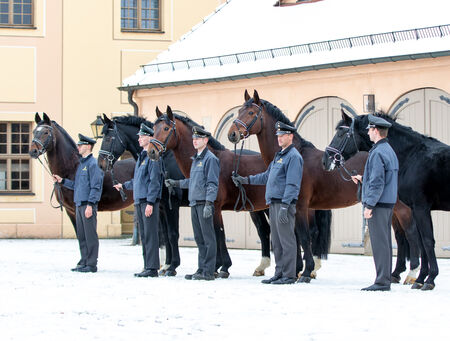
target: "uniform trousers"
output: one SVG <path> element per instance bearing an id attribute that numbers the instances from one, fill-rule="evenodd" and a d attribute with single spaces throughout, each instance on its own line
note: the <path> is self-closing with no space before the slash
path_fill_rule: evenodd
<path id="1" fill-rule="evenodd" d="M 77 265 L 88 266 L 97 266 L 98 255 L 99 249 L 99 242 L 97 232 L 97 207 L 92 205 L 92 215 L 89 219 L 85 217 L 85 212 L 87 205 L 76 206 L 76 232 L 80 250 L 81 258 Z"/>
<path id="2" fill-rule="evenodd" d="M 282 203 L 271 203 L 269 207 L 270 224 L 271 228 L 272 244 L 275 261 L 275 276 L 280 277 L 296 278 L 296 269 L 297 247 L 296 239 L 294 231 L 296 207 L 294 203 L 288 206 L 288 222 L 284 224 L 278 221 L 278 214 L 281 208 Z"/>
<path id="3" fill-rule="evenodd" d="M 391 232 L 392 208 L 376 207 L 372 211 L 372 217 L 366 221 L 368 221 L 369 232 L 376 271 L 376 277 L 375 284 L 386 286 L 390 286 L 391 282 L 392 262 L 392 247 Z"/>
<path id="4" fill-rule="evenodd" d="M 141 240 L 144 263 L 144 269 L 149 270 L 157 270 L 160 268 L 159 251 L 159 236 L 158 232 L 159 226 L 159 200 L 153 206 L 152 214 L 148 217 L 145 216 L 145 211 L 147 204 L 146 202 L 140 203 L 135 206 L 137 215 L 137 221 Z"/>
<path id="5" fill-rule="evenodd" d="M 213 215 L 207 219 L 203 218 L 203 214 L 204 204 L 199 204 L 191 207 L 191 217 L 194 235 L 195 240 L 198 248 L 198 269 L 202 271 L 202 273 L 209 275 L 214 275 L 216 261 L 217 249 L 215 232 L 214 230 Z"/>

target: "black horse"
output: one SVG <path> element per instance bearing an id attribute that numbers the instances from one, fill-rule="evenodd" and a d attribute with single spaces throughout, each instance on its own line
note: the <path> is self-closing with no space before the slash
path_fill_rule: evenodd
<path id="1" fill-rule="evenodd" d="M 102 132 L 103 136 L 103 140 L 98 160 L 99 166 L 104 170 L 108 170 L 120 156 L 127 150 L 137 159 L 140 150 L 137 133 L 142 122 L 153 128 L 153 123 L 148 121 L 141 117 L 131 116 L 122 116 L 109 119 L 105 114 L 103 118 L 104 124 Z M 174 189 L 175 193 L 169 194 L 167 187 L 163 185 L 163 190 L 160 208 L 161 208 L 160 216 L 162 221 L 162 229 L 165 236 L 164 240 L 166 243 L 166 264 L 169 266 L 166 271 L 173 270 L 180 264 L 180 260 L 178 244 L 179 232 L 179 207 L 188 207 L 187 193 L 186 189 Z M 264 275 L 264 271 L 270 264 L 270 226 L 264 213 L 268 214 L 268 210 L 249 213 L 256 228 L 261 241 L 262 251 L 262 257 L 260 265 L 256 268 L 253 274 L 255 276 L 260 276 Z M 168 151 L 164 153 L 163 158 L 167 178 L 176 179 L 183 179 L 184 177 L 176 162 L 172 151 Z M 226 247 L 219 247 L 219 241 L 216 265 L 216 270 L 221 268 L 222 276 L 227 276 L 231 261 Z M 225 240 L 224 230 L 216 229 L 216 237 Z M 251 151 L 244 151 L 245 154 L 258 154 Z"/>
<path id="2" fill-rule="evenodd" d="M 431 290 L 436 286 L 434 281 L 438 274 L 438 267 L 434 248 L 435 244 L 433 233 L 433 226 L 430 210 L 439 210 L 450 211 L 450 147 L 434 138 L 426 136 L 396 122 L 390 117 L 380 112 L 378 115 L 390 122 L 393 126 L 389 129 L 388 136 L 389 142 L 396 153 L 399 160 L 399 185 L 398 190 L 399 198 L 411 208 L 419 232 L 421 252 L 421 269 L 418 277 L 412 288 L 414 289 Z M 368 118 L 366 114 L 353 119 L 342 111 L 342 119 L 336 127 L 336 133 L 330 144 L 330 150 L 342 156 L 345 161 L 359 150 L 370 150 L 372 144 L 367 133 Z M 324 158 L 324 165 L 329 168 L 332 163 Z"/>

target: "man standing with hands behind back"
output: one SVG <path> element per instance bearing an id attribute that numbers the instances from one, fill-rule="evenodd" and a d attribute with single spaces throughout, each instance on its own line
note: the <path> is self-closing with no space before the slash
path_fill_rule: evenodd
<path id="1" fill-rule="evenodd" d="M 70 270 L 78 272 L 97 272 L 97 265 L 99 246 L 99 242 L 97 232 L 97 204 L 101 197 L 103 185 L 103 171 L 98 167 L 96 159 L 92 155 L 92 149 L 96 141 L 79 133 L 79 140 L 77 144 L 78 151 L 81 156 L 80 163 L 77 169 L 74 180 L 63 178 L 56 174 L 53 175 L 53 181 L 60 183 L 67 188 L 74 190 L 74 200 L 76 207 L 76 232 L 79 243 L 81 258 L 76 267 Z"/>
<path id="2" fill-rule="evenodd" d="M 198 247 L 198 270 L 193 274 L 188 274 L 184 277 L 189 280 L 215 280 L 214 274 L 216 262 L 217 247 L 216 242 L 213 220 L 214 202 L 217 198 L 220 168 L 218 158 L 207 148 L 208 140 L 211 134 L 200 127 L 196 126 L 192 127 L 193 146 L 197 150 L 197 154 L 192 157 L 193 161 L 191 166 L 190 177 L 182 180 L 167 179 L 165 183 L 167 187 L 174 187 L 189 188 L 188 195 L 191 208 L 191 217 L 195 240 Z"/>
<path id="3" fill-rule="evenodd" d="M 136 206 L 137 221 L 141 237 L 144 263 L 144 269 L 141 273 L 136 273 L 134 277 L 158 277 L 158 269 L 160 268 L 158 227 L 159 225 L 159 203 L 161 198 L 162 186 L 162 176 L 161 161 L 150 160 L 147 153 L 153 130 L 142 122 L 138 133 L 139 137 L 139 145 L 143 148 L 138 157 L 135 167 L 134 175 L 133 179 L 126 181 L 123 185 L 119 183 L 113 186 L 119 191 L 122 188 L 133 190 L 134 205 Z"/>
<path id="4" fill-rule="evenodd" d="M 397 200 L 398 178 L 399 163 L 396 155 L 388 142 L 387 136 L 389 127 L 391 127 L 391 123 L 380 117 L 368 114 L 369 124 L 367 127 L 370 139 L 374 144 L 370 151 L 364 170 L 364 176 L 358 175 L 352 176 L 352 180 L 356 183 L 359 181 L 362 182 L 362 202 L 364 209 L 364 218 L 367 219 L 374 260 L 376 269 L 376 279 L 374 284 L 361 290 L 366 291 L 389 291 L 391 282 L 392 258 L 391 224 L 393 208 Z"/>

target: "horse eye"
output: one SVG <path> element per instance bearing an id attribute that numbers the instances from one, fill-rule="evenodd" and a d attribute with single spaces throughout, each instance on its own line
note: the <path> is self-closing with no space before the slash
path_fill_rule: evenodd
<path id="1" fill-rule="evenodd" d="M 253 115 L 255 113 L 253 111 L 249 111 L 248 113 L 249 115 Z"/>
<path id="2" fill-rule="evenodd" d="M 165 127 L 164 130 L 167 131 L 170 129 L 167 127 Z"/>

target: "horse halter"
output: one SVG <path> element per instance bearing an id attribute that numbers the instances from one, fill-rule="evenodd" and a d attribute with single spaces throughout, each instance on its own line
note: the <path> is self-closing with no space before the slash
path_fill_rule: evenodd
<path id="1" fill-rule="evenodd" d="M 249 137 L 250 135 L 249 131 L 253 126 L 256 122 L 258 118 L 260 118 L 261 124 L 261 129 L 263 124 L 262 115 L 262 107 L 254 103 L 251 103 L 252 105 L 257 107 L 259 111 L 248 125 L 246 123 L 239 119 L 235 119 L 233 122 L 235 125 L 238 131 L 239 131 L 239 126 L 240 126 L 244 127 L 246 134 L 247 135 L 243 136 L 244 139 Z"/>
<path id="2" fill-rule="evenodd" d="M 41 147 L 38 151 L 38 156 L 40 156 L 47 152 L 47 149 L 50 143 L 50 142 L 54 142 L 55 139 L 53 133 L 53 127 L 49 125 L 43 124 L 42 125 L 38 125 L 35 129 L 33 133 L 34 136 L 36 136 L 36 132 L 38 132 L 42 129 L 39 128 L 46 128 L 50 131 L 47 137 L 44 142 L 41 142 L 41 140 L 35 137 L 33 137 L 32 142 L 40 146 Z"/>
<path id="3" fill-rule="evenodd" d="M 175 120 L 171 121 L 173 120 L 168 119 L 172 129 L 171 129 L 164 142 L 159 141 L 158 139 L 154 138 L 151 139 L 150 142 L 155 148 L 158 152 L 159 153 L 164 153 L 167 149 L 167 144 L 172 134 L 174 134 L 175 137 L 176 135 L 176 124 Z"/>
<path id="4" fill-rule="evenodd" d="M 341 126 L 341 128 L 346 128 L 347 130 L 344 140 L 341 141 L 340 145 L 336 148 L 329 146 L 326 147 L 325 150 L 330 157 L 334 157 L 332 161 L 335 166 L 339 161 L 339 165 L 343 165 L 345 161 L 343 154 L 348 143 L 350 139 L 352 139 L 357 150 L 359 153 L 359 149 L 355 139 L 354 128 L 354 121 L 352 118 L 352 122 L 350 126 L 350 127 L 345 126 Z M 335 154 L 332 156 L 327 152 L 331 152 Z"/>
<path id="5" fill-rule="evenodd" d="M 112 141 L 112 142 L 109 147 L 109 150 L 100 149 L 99 151 L 99 155 L 103 156 L 108 162 L 108 169 L 106 170 L 112 169 L 112 164 L 113 166 L 114 161 L 118 159 L 119 158 L 115 156 L 113 152 L 115 143 L 117 138 L 124 150 L 126 149 L 126 146 L 122 140 L 119 133 L 118 134 L 117 126 L 118 125 L 114 124 L 114 128 L 108 128 L 108 130 L 112 130 L 115 134 L 111 137 Z"/>

